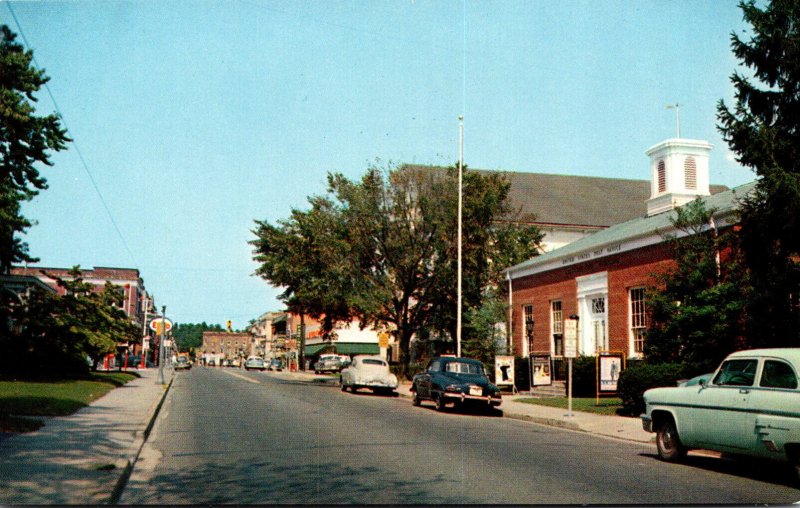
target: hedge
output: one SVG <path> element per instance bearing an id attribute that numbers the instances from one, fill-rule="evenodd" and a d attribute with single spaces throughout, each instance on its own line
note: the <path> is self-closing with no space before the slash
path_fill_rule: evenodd
<path id="1" fill-rule="evenodd" d="M 643 393 L 650 388 L 669 386 L 676 386 L 677 381 L 683 377 L 683 365 L 670 363 L 652 365 L 639 361 L 630 361 L 620 375 L 617 388 L 619 396 L 622 401 L 622 413 L 632 416 L 638 416 L 645 411 Z"/>

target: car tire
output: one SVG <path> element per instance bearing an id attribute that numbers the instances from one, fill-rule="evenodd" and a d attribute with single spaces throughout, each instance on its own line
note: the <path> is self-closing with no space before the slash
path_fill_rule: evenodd
<path id="1" fill-rule="evenodd" d="M 419 406 L 421 405 L 421 401 L 420 397 L 416 388 L 412 386 L 413 390 L 412 401 L 412 405 L 415 406 Z"/>
<path id="2" fill-rule="evenodd" d="M 446 407 L 446 402 L 445 404 L 444 396 L 441 394 L 436 394 L 433 399 L 435 404 L 435 409 L 440 412 L 441 412 L 445 411 Z"/>
<path id="3" fill-rule="evenodd" d="M 656 441 L 659 458 L 664 461 L 669 462 L 675 462 L 683 459 L 686 455 L 687 451 L 686 447 L 681 444 L 675 423 L 671 417 L 660 424 L 656 432 Z"/>

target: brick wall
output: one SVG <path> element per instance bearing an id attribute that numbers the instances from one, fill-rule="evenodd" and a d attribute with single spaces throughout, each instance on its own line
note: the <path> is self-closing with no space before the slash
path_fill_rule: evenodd
<path id="1" fill-rule="evenodd" d="M 635 287 L 652 287 L 657 284 L 652 274 L 667 270 L 674 265 L 669 247 L 664 244 L 656 245 L 614 255 L 515 280 L 513 284 L 513 342 L 515 354 L 523 354 L 526 338 L 523 308 L 531 303 L 534 307 L 533 353 L 551 353 L 551 302 L 559 299 L 562 303 L 562 314 L 564 319 L 578 312 L 577 289 L 576 277 L 608 271 L 607 328 L 610 349 L 623 351 L 630 357 L 628 290 Z"/>

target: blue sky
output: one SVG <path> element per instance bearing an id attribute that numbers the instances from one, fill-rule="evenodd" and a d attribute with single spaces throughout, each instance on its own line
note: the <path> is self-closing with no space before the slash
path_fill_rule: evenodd
<path id="1" fill-rule="evenodd" d="M 324 193 L 327 172 L 337 171 L 356 179 L 375 161 L 448 165 L 458 159 L 458 114 L 464 114 L 464 160 L 474 168 L 643 179 L 650 178 L 645 149 L 676 134 L 675 112 L 664 107 L 679 101 L 682 137 L 709 140 L 714 146 L 710 162 L 712 183 L 736 186 L 754 180 L 753 172 L 737 165 L 716 130 L 716 102 L 732 103 L 733 90 L 729 77 L 739 64 L 730 52 L 730 32 L 743 33 L 742 15 L 734 0 L 612 1 L 451 1 L 447 0 L 273 1 L 11 1 L 11 6 L 37 61 L 51 79 L 49 88 L 78 147 L 53 155 L 54 167 L 42 170 L 50 186 L 23 210 L 37 224 L 25 235 L 31 251 L 46 266 L 110 266 L 139 268 L 147 289 L 174 321 L 221 323 L 230 318 L 237 329 L 266 311 L 280 309 L 279 291 L 255 276 L 250 244 L 255 219 L 274 222 L 305 206 L 309 195 Z M 8 5 L 0 5 L 0 22 L 19 32 Z M 37 106 L 43 115 L 57 108 L 43 89 Z M 83 165 L 78 150 L 109 209 L 110 216 Z"/>

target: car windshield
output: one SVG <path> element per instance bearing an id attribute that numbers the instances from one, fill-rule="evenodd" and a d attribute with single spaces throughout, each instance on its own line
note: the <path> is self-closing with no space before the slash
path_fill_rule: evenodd
<path id="1" fill-rule="evenodd" d="M 757 362 L 755 359 L 735 359 L 724 362 L 714 380 L 714 384 L 721 385 L 746 386 L 752 386 L 754 381 Z"/>
<path id="2" fill-rule="evenodd" d="M 383 361 L 375 359 L 365 359 L 361 362 L 365 365 L 373 365 L 382 366 L 387 365 Z"/>
<path id="3" fill-rule="evenodd" d="M 445 367 L 445 371 L 447 372 L 463 374 L 479 375 L 483 375 L 483 369 L 481 365 L 476 363 L 456 362 L 448 362 Z"/>

